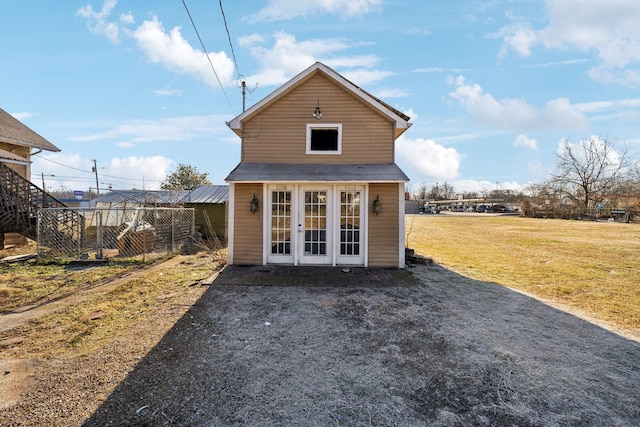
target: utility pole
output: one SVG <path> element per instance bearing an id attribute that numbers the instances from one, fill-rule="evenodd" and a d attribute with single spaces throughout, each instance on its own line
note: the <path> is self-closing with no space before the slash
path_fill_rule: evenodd
<path id="1" fill-rule="evenodd" d="M 242 88 L 242 101 L 243 109 L 242 107 L 243 112 L 245 112 L 245 108 L 246 90 L 246 81 L 242 80 L 241 84 Z"/>
<path id="2" fill-rule="evenodd" d="M 91 171 L 95 173 L 96 185 L 97 196 L 101 195 L 99 193 L 98 172 L 97 165 L 97 164 L 95 158 L 93 161 L 94 165 Z"/>

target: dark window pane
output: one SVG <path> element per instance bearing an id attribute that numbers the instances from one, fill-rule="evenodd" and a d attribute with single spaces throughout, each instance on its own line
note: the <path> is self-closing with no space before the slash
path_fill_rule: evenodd
<path id="1" fill-rule="evenodd" d="M 311 151 L 338 151 L 338 129 L 311 129 Z"/>

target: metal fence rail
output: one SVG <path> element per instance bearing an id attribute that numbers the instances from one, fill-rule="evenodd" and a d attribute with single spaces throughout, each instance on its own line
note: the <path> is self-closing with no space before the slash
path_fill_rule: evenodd
<path id="1" fill-rule="evenodd" d="M 94 208 L 90 209 L 60 208 L 41 209 L 38 214 L 37 232 L 38 258 L 90 258 L 101 259 L 115 257 L 130 257 L 155 253 L 160 254 L 177 252 L 191 245 L 194 232 L 194 221 L 195 217 L 193 208 Z M 82 220 L 78 221 L 78 215 Z"/>

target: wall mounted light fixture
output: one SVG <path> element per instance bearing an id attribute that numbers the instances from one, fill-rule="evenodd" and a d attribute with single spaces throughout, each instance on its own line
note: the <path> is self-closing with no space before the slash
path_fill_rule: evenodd
<path id="1" fill-rule="evenodd" d="M 253 197 L 250 203 L 250 210 L 252 214 L 255 214 L 258 210 L 259 206 L 259 202 L 254 192 Z"/>
<path id="2" fill-rule="evenodd" d="M 322 114 L 319 103 L 319 99 L 317 102 L 317 104 L 314 110 L 313 116 L 318 120 L 319 120 L 322 118 Z"/>
<path id="3" fill-rule="evenodd" d="M 377 195 L 375 200 L 373 202 L 372 208 L 373 212 L 377 215 L 380 213 L 381 207 L 381 203 L 379 197 L 379 195 Z"/>

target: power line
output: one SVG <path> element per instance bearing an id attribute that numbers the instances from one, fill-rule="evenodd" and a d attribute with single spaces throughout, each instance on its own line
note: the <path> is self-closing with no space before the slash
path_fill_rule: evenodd
<path id="1" fill-rule="evenodd" d="M 38 159 L 42 159 L 61 166 L 67 167 L 67 168 L 83 172 L 88 173 L 93 173 L 93 171 L 89 171 L 77 168 L 67 165 L 54 161 L 45 157 L 38 157 Z"/>
<path id="2" fill-rule="evenodd" d="M 225 90 L 217 73 L 209 55 L 197 29 L 196 25 L 186 4 L 185 0 L 181 0 L 187 13 L 205 54 L 212 69 L 220 87 L 234 115 L 235 113 L 233 106 Z"/>
<path id="3" fill-rule="evenodd" d="M 152 180 L 129 178 L 121 177 L 103 174 L 100 174 L 100 178 L 106 177 L 119 180 L 133 182 L 153 182 L 155 183 L 163 181 L 158 180 Z M 40 159 L 62 166 L 66 168 L 78 171 L 89 174 L 94 174 L 96 171 L 89 171 L 71 166 L 49 159 L 45 157 L 37 157 Z M 59 175 L 47 174 L 49 176 L 61 179 L 72 179 L 78 181 L 92 181 L 94 178 L 80 178 L 72 176 L 71 177 Z"/>
<path id="4" fill-rule="evenodd" d="M 238 65 L 233 46 L 232 41 L 226 19 L 222 3 L 222 0 L 219 0 L 219 4 L 225 28 L 227 34 L 230 47 L 233 59 L 237 77 L 241 77 L 241 74 L 240 74 Z"/>
<path id="5" fill-rule="evenodd" d="M 245 111 L 245 107 L 246 97 L 247 93 L 252 94 L 256 89 L 258 84 L 252 89 L 247 89 L 246 82 L 239 70 L 239 68 L 235 54 L 232 41 L 226 19 L 226 16 L 223 9 L 222 0 L 219 0 L 219 4 L 221 12 L 231 51 L 236 72 L 236 77 L 240 82 L 239 86 L 242 91 L 242 100 L 243 106 L 242 110 Z"/>

